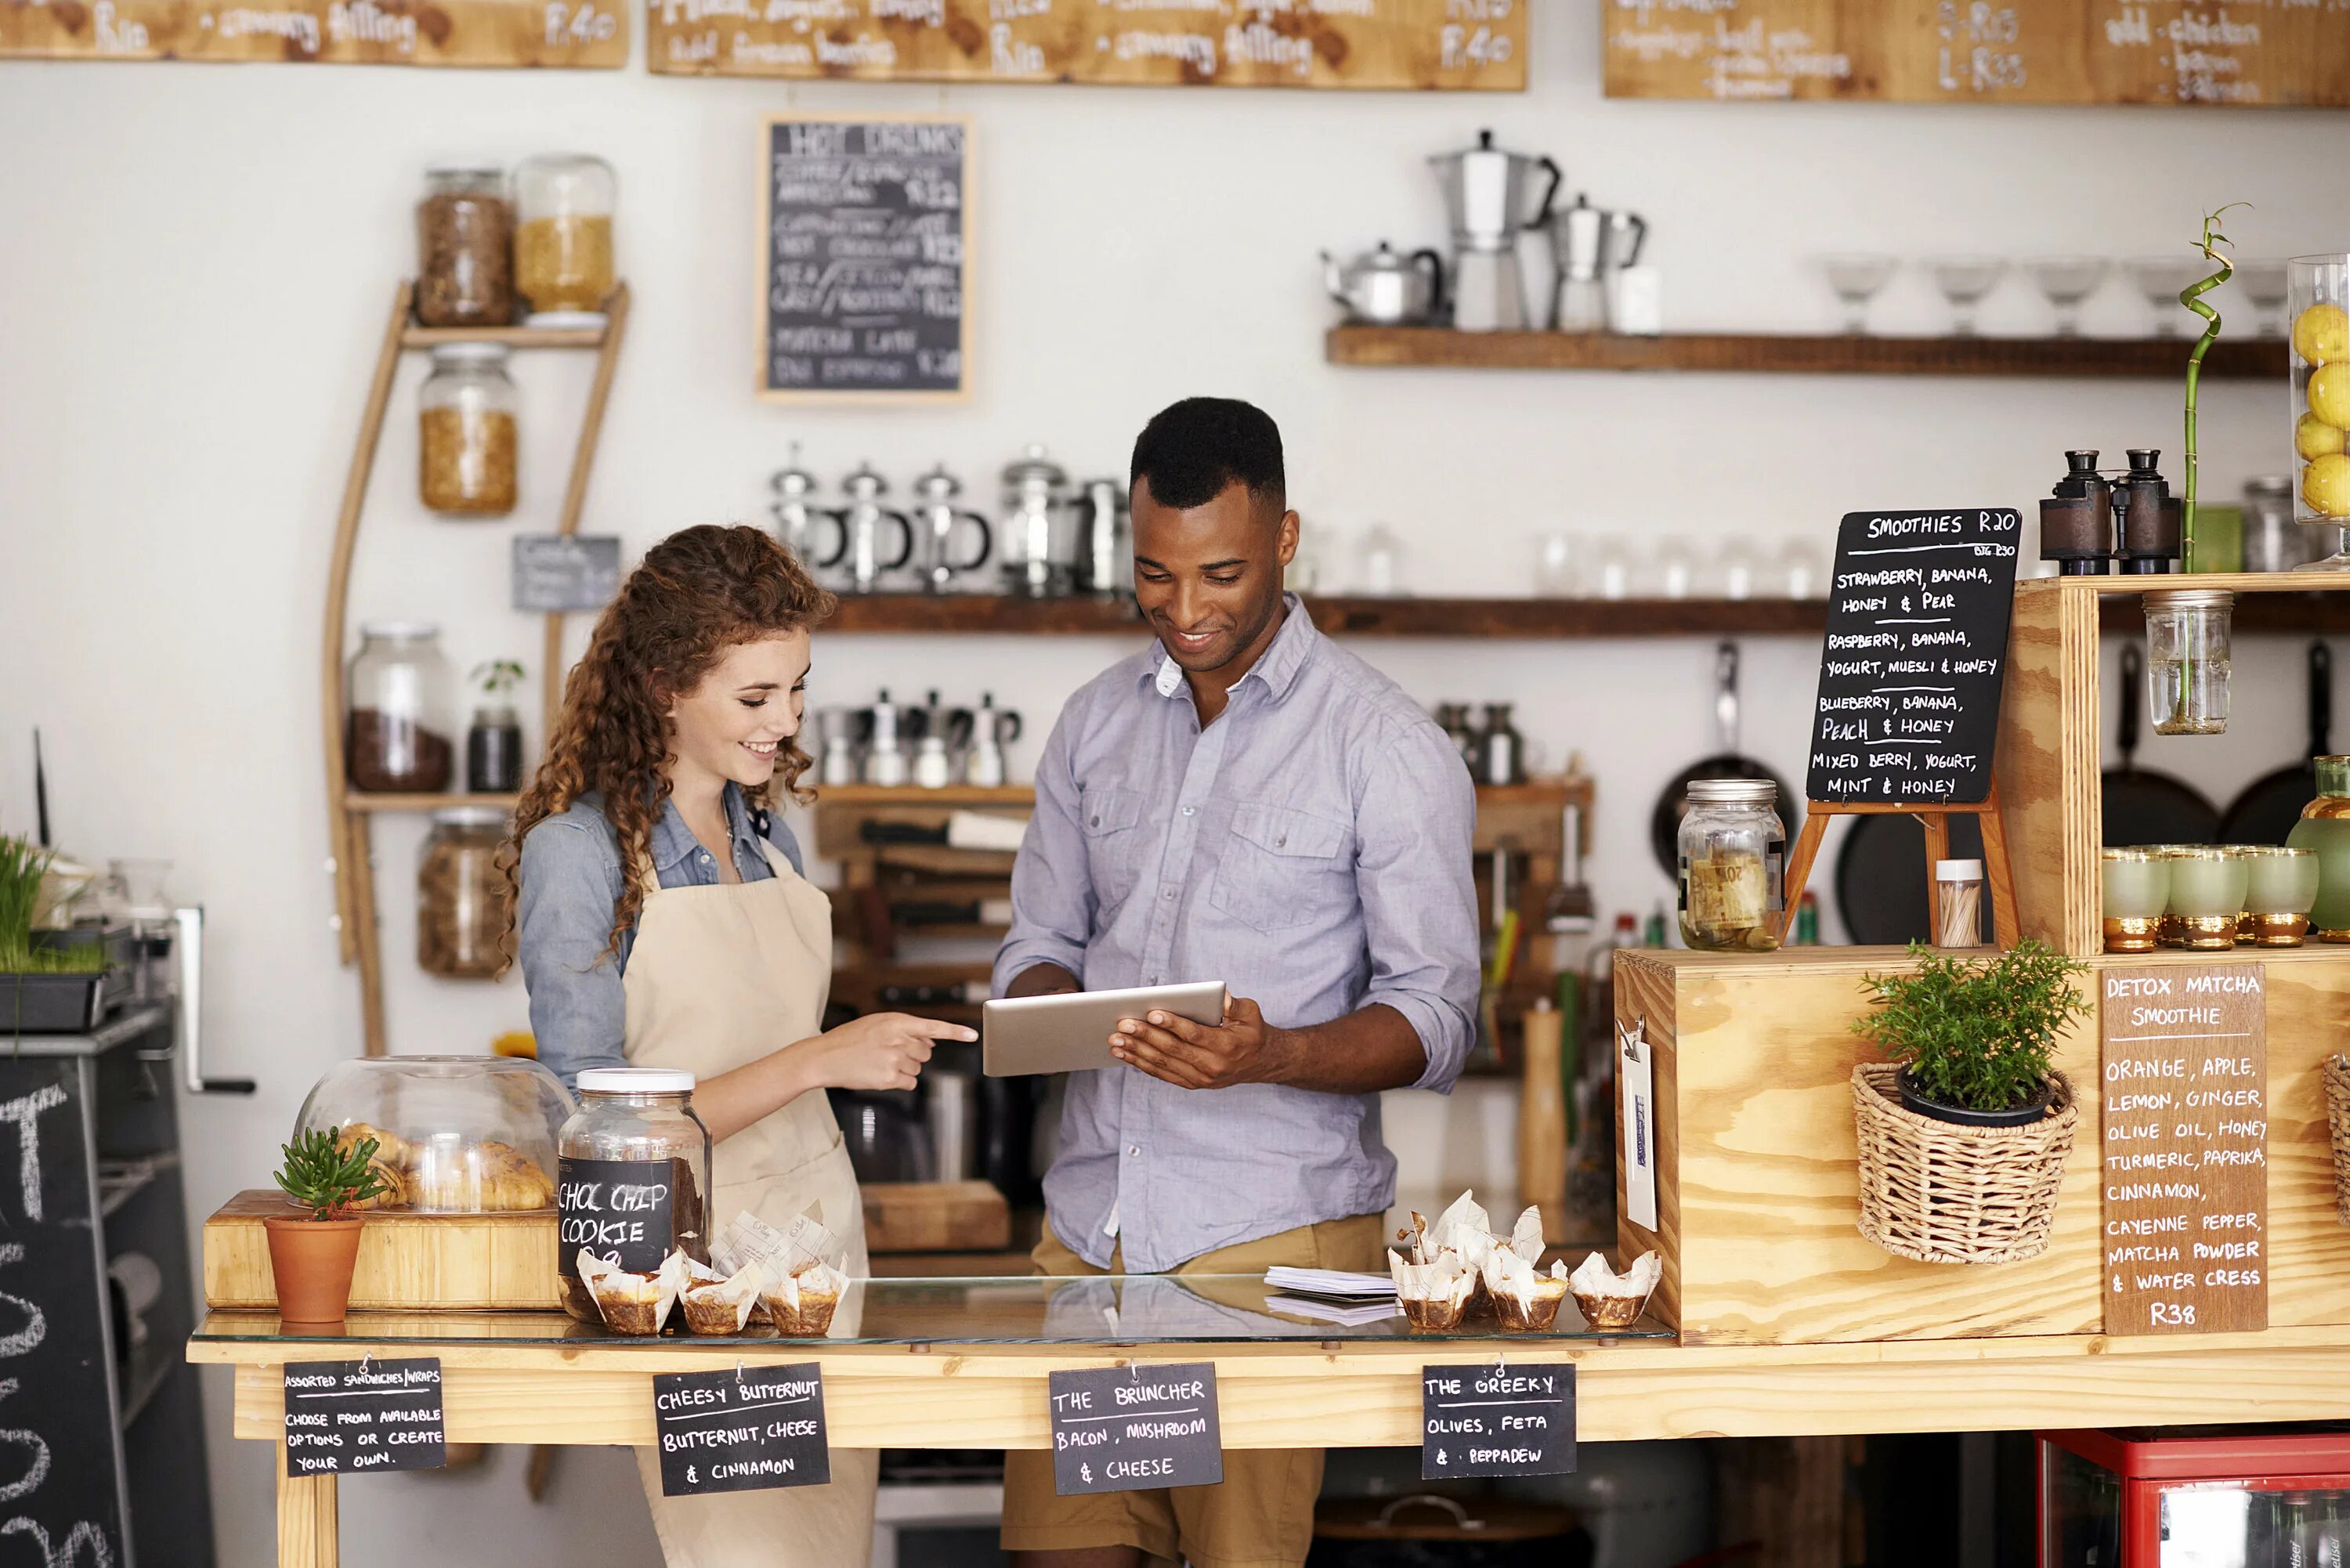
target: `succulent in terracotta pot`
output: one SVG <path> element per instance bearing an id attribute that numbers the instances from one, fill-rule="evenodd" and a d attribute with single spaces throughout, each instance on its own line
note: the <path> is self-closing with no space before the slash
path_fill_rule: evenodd
<path id="1" fill-rule="evenodd" d="M 274 1179 L 301 1213 L 269 1217 L 265 1220 L 280 1317 L 290 1324 L 329 1324 L 341 1322 L 346 1313 L 363 1218 L 356 1208 L 383 1192 L 382 1178 L 369 1164 L 378 1151 L 377 1140 L 364 1137 L 345 1147 L 331 1130 L 321 1129 L 298 1135 L 282 1148 L 283 1163 Z"/>

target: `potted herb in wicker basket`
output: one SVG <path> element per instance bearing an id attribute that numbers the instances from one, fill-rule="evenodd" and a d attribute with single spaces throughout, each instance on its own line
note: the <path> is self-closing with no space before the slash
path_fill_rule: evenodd
<path id="1" fill-rule="evenodd" d="M 1858 1064 L 1853 1072 L 1860 1189 L 1860 1231 L 1869 1241 L 1895 1255 L 1928 1262 L 1991 1263 L 2028 1260 L 2044 1250 L 2078 1116 L 2070 1082 L 2050 1065 L 2059 1035 L 2069 1022 L 2092 1012 L 2071 981 L 2085 968 L 2030 940 L 1997 958 L 1970 961 L 1911 946 L 1916 972 L 1866 977 L 1875 1007 L 1851 1026 L 1877 1045 L 1888 1061 Z"/>
<path id="2" fill-rule="evenodd" d="M 377 1140 L 368 1137 L 345 1148 L 332 1131 L 318 1128 L 283 1147 L 284 1164 L 274 1179 L 295 1206 L 308 1212 L 265 1218 L 265 1224 L 280 1318 L 305 1324 L 340 1323 L 346 1314 L 363 1218 L 356 1210 L 384 1192 L 383 1179 L 370 1163 L 380 1148 Z"/>

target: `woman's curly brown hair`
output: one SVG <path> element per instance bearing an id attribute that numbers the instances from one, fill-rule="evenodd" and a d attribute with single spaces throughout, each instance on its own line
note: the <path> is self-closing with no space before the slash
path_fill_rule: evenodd
<path id="1" fill-rule="evenodd" d="M 672 788 L 666 771 L 676 761 L 665 711 L 676 695 L 691 691 L 731 647 L 776 634 L 811 629 L 832 613 L 837 602 L 775 537 L 754 526 L 700 525 L 678 532 L 652 546 L 598 618 L 587 652 L 567 678 L 560 713 L 536 777 L 520 799 L 510 837 L 501 851 L 509 889 L 507 950 L 511 955 L 514 911 L 519 907 L 519 847 L 533 827 L 595 791 L 616 834 L 624 868 L 648 863 L 651 831 Z M 774 780 L 745 794 L 754 806 L 769 805 L 778 787 L 805 805 L 815 797 L 798 784 L 812 760 L 794 736 L 778 749 Z M 604 957 L 613 957 L 641 910 L 645 888 L 634 873 L 625 875 Z"/>

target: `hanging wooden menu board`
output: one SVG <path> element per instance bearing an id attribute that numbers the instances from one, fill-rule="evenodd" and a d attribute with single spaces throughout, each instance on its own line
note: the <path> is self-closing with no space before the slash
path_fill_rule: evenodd
<path id="1" fill-rule="evenodd" d="M 249 5 L 213 0 L 0 0 L 0 57 L 406 65 L 441 67 L 622 67 L 629 61 L 629 36 L 623 0 L 257 0 Z"/>
<path id="2" fill-rule="evenodd" d="M 2148 964 L 2101 971 L 2101 1102 L 2105 1333 L 2139 1334 L 2256 1331 L 2267 1328 L 2267 1145 L 2264 969 L 2259 965 Z"/>
<path id="3" fill-rule="evenodd" d="M 648 63 L 652 72 L 799 78 L 1523 91 L 1530 0 L 648 0 Z"/>
<path id="4" fill-rule="evenodd" d="M 955 400 L 968 393 L 968 291 L 971 178 L 968 122 L 943 118 L 777 116 L 763 125 L 759 396 L 773 400 Z"/>
<path id="5" fill-rule="evenodd" d="M 1986 102 L 2158 105 L 2350 106 L 2350 9 L 2315 0 L 2243 0 L 2220 8 L 2179 0 L 1919 0 L 1902 5 L 1863 5 L 1813 0 L 1606 0 L 1603 19 L 1607 95 L 1613 97 L 1736 99 L 1834 99 L 1912 102 Z"/>

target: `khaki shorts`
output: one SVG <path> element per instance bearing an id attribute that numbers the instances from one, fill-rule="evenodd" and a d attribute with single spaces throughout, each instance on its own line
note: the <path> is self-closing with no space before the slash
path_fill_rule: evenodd
<path id="1" fill-rule="evenodd" d="M 1226 1449 L 1219 1485 L 1061 1497 L 1055 1490 L 1052 1454 L 1041 1449 L 1006 1451 L 1002 1547 L 1008 1552 L 1132 1546 L 1154 1558 L 1190 1563 L 1195 1568 L 1298 1568 L 1310 1549 L 1324 1460 L 1323 1450 Z M 1171 1271 L 1176 1274 L 1261 1274 L 1273 1264 L 1370 1272 L 1382 1268 L 1383 1215 L 1363 1215 L 1300 1228 L 1199 1255 Z M 1056 1276 L 1123 1273 L 1122 1251 L 1113 1252 L 1109 1270 L 1097 1269 L 1064 1245 L 1048 1226 L 1032 1255 L 1041 1272 Z"/>

